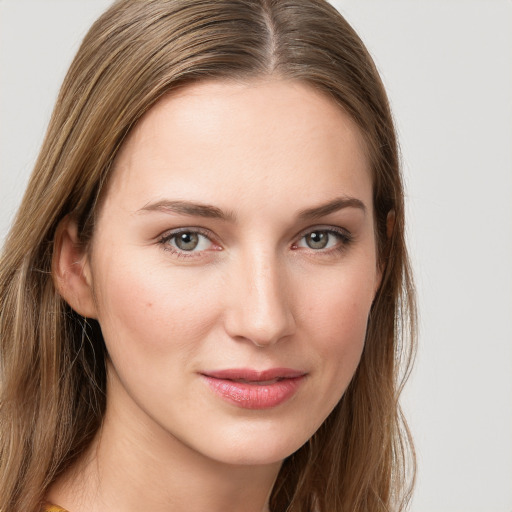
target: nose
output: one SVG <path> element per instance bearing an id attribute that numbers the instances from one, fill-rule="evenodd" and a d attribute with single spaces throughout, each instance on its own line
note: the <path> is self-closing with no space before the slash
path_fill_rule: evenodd
<path id="1" fill-rule="evenodd" d="M 269 255 L 261 254 L 248 258 L 241 258 L 235 269 L 231 268 L 230 277 L 227 284 L 229 288 L 226 292 L 228 304 L 225 313 L 225 331 L 234 339 L 251 341 L 256 347 L 263 347 L 272 345 L 294 333 L 296 328 L 291 302 L 293 297 L 293 290 L 284 270 L 278 263 L 276 258 Z"/>

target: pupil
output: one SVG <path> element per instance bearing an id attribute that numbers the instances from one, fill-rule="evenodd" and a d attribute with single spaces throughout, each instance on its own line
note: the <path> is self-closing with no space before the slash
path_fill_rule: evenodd
<path id="1" fill-rule="evenodd" d="M 307 244 L 310 248 L 317 249 L 321 249 L 326 247 L 328 240 L 328 235 L 324 232 L 313 232 L 308 235 L 307 240 Z"/>
<path id="2" fill-rule="evenodd" d="M 176 238 L 176 244 L 179 249 L 187 251 L 190 251 L 196 248 L 198 244 L 198 234 L 189 232 L 179 234 Z"/>

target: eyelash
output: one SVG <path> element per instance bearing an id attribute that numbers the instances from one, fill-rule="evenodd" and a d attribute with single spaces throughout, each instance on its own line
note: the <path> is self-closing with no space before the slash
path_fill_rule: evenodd
<path id="1" fill-rule="evenodd" d="M 312 248 L 308 248 L 312 252 L 327 255 L 333 253 L 340 253 L 345 251 L 354 239 L 353 235 L 345 229 L 319 226 L 317 227 L 309 228 L 298 235 L 297 242 L 292 244 L 292 249 L 297 251 L 304 248 L 298 246 L 299 242 L 307 236 L 316 232 L 325 234 L 336 237 L 339 241 L 334 247 L 316 250 Z M 190 258 L 199 257 L 204 251 L 186 251 L 172 246 L 168 243 L 181 234 L 197 234 L 207 239 L 211 244 L 215 244 L 211 232 L 197 227 L 191 227 L 189 228 L 182 228 L 165 234 L 160 237 L 158 241 L 165 251 L 169 252 L 180 258 Z M 222 250 L 219 245 L 217 250 Z"/>

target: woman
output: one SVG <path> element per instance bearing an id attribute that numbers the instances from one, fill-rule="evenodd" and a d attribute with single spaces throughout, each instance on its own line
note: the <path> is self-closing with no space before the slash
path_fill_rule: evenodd
<path id="1" fill-rule="evenodd" d="M 394 129 L 385 92 L 371 59 L 357 35 L 330 5 L 320 0 L 271 1 L 120 0 L 95 23 L 85 39 L 65 79 L 39 159 L 3 253 L 0 270 L 2 369 L 0 476 L 0 511 L 34 511 L 58 505 L 72 512 L 150 508 L 154 510 L 379 511 L 404 509 L 410 493 L 405 466 L 409 437 L 398 406 L 400 363 L 408 367 L 413 342 L 401 333 L 413 333 L 414 303 L 404 238 L 403 196 Z"/>

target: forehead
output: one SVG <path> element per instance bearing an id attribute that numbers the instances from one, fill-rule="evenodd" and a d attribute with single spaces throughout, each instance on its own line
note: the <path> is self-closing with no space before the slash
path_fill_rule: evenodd
<path id="1" fill-rule="evenodd" d="M 357 124 L 331 99 L 305 83 L 276 79 L 246 82 L 220 81 L 203 82 L 187 86 L 164 97 L 145 115 L 132 131 L 117 156 L 108 194 L 124 194 L 128 200 L 141 202 L 155 200 L 159 194 L 171 194 L 213 203 L 256 195 L 271 197 L 284 188 L 289 194 L 310 193 L 320 202 L 330 199 L 330 195 L 371 195 L 371 177 L 363 139 Z"/>

